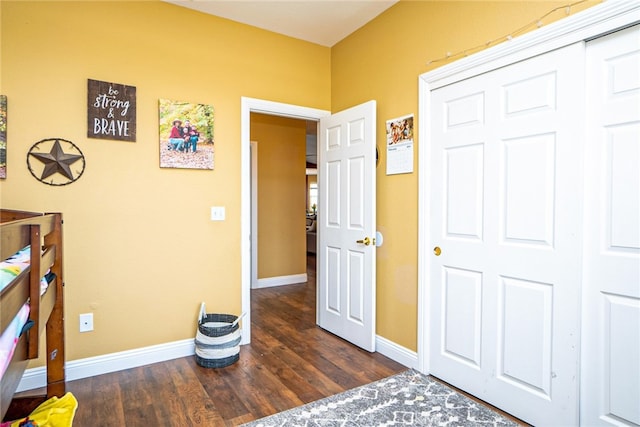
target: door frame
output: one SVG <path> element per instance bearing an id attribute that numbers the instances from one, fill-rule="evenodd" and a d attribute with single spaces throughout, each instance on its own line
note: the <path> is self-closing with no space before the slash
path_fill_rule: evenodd
<path id="1" fill-rule="evenodd" d="M 419 214 L 418 221 L 418 349 L 418 370 L 426 374 L 430 372 L 428 360 L 430 329 L 428 308 L 430 296 L 430 286 L 427 257 L 431 254 L 428 217 L 430 193 L 429 164 L 430 142 L 429 138 L 431 123 L 429 114 L 432 90 L 536 56 L 575 43 L 589 40 L 629 26 L 640 21 L 640 4 L 634 0 L 623 1 L 608 1 L 496 46 L 428 72 L 419 76 L 419 127 L 421 135 L 425 135 L 422 141 L 422 147 L 419 151 L 418 168 L 419 172 L 418 203 Z"/>
<path id="2" fill-rule="evenodd" d="M 258 238 L 257 240 L 258 228 L 257 214 L 258 210 L 258 199 L 257 195 L 258 191 L 258 181 L 257 177 L 258 171 L 258 158 L 257 141 L 250 141 L 251 183 L 250 189 L 251 193 L 251 226 L 250 230 L 251 242 L 251 275 L 250 288 L 254 290 L 257 286 L 258 251 L 257 253 Z"/>
<path id="3" fill-rule="evenodd" d="M 330 111 L 265 100 L 246 97 L 241 97 L 241 246 L 241 301 L 242 313 L 246 313 L 242 323 L 242 344 L 249 344 L 251 339 L 251 266 L 252 258 L 251 215 L 252 204 L 251 199 L 251 158 L 250 151 L 251 147 L 250 134 L 250 116 L 252 112 L 298 119 L 318 121 L 322 118 L 331 115 Z"/>

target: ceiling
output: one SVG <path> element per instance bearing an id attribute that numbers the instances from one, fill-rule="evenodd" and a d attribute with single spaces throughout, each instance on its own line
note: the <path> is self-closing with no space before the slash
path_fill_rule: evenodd
<path id="1" fill-rule="evenodd" d="M 205 13 L 214 15 L 320 45 L 331 47 L 361 27 L 397 2 L 398 0 L 284 0 L 277 1 L 267 0 L 163 0 L 169 3 L 185 7 Z"/>

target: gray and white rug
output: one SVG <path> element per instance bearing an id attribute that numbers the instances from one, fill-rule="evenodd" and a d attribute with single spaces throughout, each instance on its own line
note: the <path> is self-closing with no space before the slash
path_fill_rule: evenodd
<path id="1" fill-rule="evenodd" d="M 363 427 L 386 426 L 518 426 L 518 424 L 444 385 L 431 379 L 415 370 L 411 369 L 400 374 L 289 410 L 245 424 L 244 427 Z"/>

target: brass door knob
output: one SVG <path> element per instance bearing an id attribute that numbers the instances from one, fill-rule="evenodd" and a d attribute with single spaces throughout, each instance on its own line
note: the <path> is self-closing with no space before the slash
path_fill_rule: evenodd
<path id="1" fill-rule="evenodd" d="M 442 251 L 440 247 L 436 246 L 437 247 L 434 247 L 433 251 L 436 256 L 440 256 Z"/>
<path id="2" fill-rule="evenodd" d="M 361 240 L 357 240 L 356 243 L 363 244 L 366 246 L 370 245 L 371 243 L 371 241 L 369 237 L 365 237 L 365 238 Z"/>

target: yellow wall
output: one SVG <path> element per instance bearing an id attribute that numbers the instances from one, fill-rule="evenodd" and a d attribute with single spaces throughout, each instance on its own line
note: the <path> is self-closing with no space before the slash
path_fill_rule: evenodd
<path id="1" fill-rule="evenodd" d="M 251 140 L 257 142 L 258 156 L 258 279 L 293 275 L 306 274 L 305 190 L 306 142 L 306 122 L 302 120 L 259 114 L 251 114 Z"/>
<path id="2" fill-rule="evenodd" d="M 42 2 L 0 1 L 2 65 L 0 93 L 8 95 L 8 178 L 0 184 L 2 207 L 43 211 L 62 211 L 65 216 L 65 265 L 68 360 L 168 342 L 192 337 L 199 303 L 204 300 L 210 310 L 234 313 L 240 312 L 240 96 L 246 96 L 335 111 L 372 99 L 378 100 L 378 145 L 384 149 L 384 120 L 413 113 L 418 124 L 418 75 L 443 64 L 425 65 L 428 61 L 487 42 L 530 22 L 562 2 L 478 2 L 401 1 L 360 30 L 330 49 L 159 2 Z M 414 174 L 386 176 L 383 149 L 377 177 L 378 227 L 386 241 L 378 251 L 378 334 L 411 350 L 417 348 L 417 156 L 421 142 L 416 139 Z M 214 171 L 159 169 L 158 162 L 157 99 L 163 98 L 215 105 L 216 158 Z M 137 86 L 138 140 L 134 143 L 86 139 L 86 87 L 88 78 Z M 33 143 L 47 137 L 60 137 L 76 142 L 87 157 L 87 171 L 77 183 L 61 188 L 48 187 L 34 180 L 24 166 L 26 152 Z M 95 312 L 95 332 L 78 334 L 78 313 Z M 226 206 L 226 222 L 209 222 L 209 206 Z M 563 10 L 550 19 L 563 18 Z"/>
<path id="3" fill-rule="evenodd" d="M 533 21 L 564 2 L 512 1 L 487 2 L 481 1 L 410 1 L 402 0 L 373 21 L 333 47 L 331 52 L 332 62 L 332 111 L 336 112 L 371 99 L 377 100 L 377 140 L 381 158 L 377 172 L 377 229 L 383 233 L 384 243 L 377 251 L 377 334 L 409 349 L 417 350 L 418 239 L 418 153 L 420 149 L 418 122 L 418 76 L 444 64 L 440 61 L 427 66 L 428 61 L 480 45 L 505 35 Z M 386 176 L 385 121 L 408 114 L 415 114 L 414 173 L 410 174 Z M 545 24 L 566 15 L 563 9 L 544 20 Z"/>
<path id="4" fill-rule="evenodd" d="M 330 49 L 160 2 L 46 2 L 1 1 L 1 93 L 8 96 L 8 178 L 0 183 L 1 207 L 40 211 L 60 211 L 64 213 L 67 361 L 193 337 L 200 301 L 205 301 L 210 312 L 241 313 L 240 220 L 240 104 L 242 95 L 328 110 L 330 106 Z M 163 98 L 215 106 L 215 171 L 159 168 L 158 99 Z M 87 82 L 89 78 L 137 87 L 137 142 L 87 139 Z M 35 180 L 25 167 L 26 152 L 33 143 L 52 136 L 71 140 L 86 154 L 87 170 L 77 182 L 63 187 L 50 187 Z M 78 314 L 94 312 L 95 332 L 78 333 Z M 209 220 L 211 206 L 226 206 L 226 221 L 216 223 Z"/>

